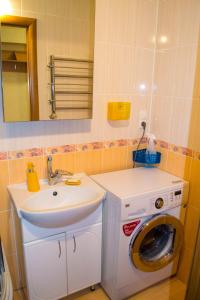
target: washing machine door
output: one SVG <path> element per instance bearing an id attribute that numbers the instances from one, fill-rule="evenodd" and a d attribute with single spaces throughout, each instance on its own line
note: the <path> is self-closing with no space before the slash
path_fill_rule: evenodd
<path id="1" fill-rule="evenodd" d="M 132 240 L 130 246 L 130 255 L 132 262 L 136 268 L 142 271 L 149 272 L 156 271 L 164 267 L 174 260 L 178 255 L 182 246 L 183 242 L 183 226 L 180 221 L 176 218 L 172 216 L 168 215 L 159 215 L 145 222 L 139 230 L 136 236 Z"/>

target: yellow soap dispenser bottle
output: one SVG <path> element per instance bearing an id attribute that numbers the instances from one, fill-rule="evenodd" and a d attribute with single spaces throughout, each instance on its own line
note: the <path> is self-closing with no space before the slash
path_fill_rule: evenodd
<path id="1" fill-rule="evenodd" d="M 33 163 L 28 163 L 27 168 L 27 187 L 28 191 L 32 192 L 36 192 L 40 190 L 39 180 L 38 179 L 37 172 L 35 171 Z"/>

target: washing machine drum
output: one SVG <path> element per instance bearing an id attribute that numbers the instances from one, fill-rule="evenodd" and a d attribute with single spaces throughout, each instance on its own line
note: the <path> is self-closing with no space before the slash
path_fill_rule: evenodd
<path id="1" fill-rule="evenodd" d="M 179 255 L 183 242 L 183 226 L 180 221 L 176 218 L 172 216 L 168 215 L 158 215 L 143 223 L 136 236 L 132 238 L 130 246 L 130 255 L 132 262 L 136 268 L 142 271 L 149 272 L 153 272 L 161 269 L 166 266 L 171 262 Z"/>

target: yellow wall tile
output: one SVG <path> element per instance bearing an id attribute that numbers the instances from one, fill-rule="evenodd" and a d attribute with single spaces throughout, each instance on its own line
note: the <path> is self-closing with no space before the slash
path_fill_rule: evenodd
<path id="1" fill-rule="evenodd" d="M 186 179 L 186 180 L 189 179 L 190 170 L 191 166 L 192 158 L 187 156 L 181 155 L 181 154 L 170 151 L 168 153 L 167 160 L 167 164 L 166 171 L 176 176 Z"/>
<path id="2" fill-rule="evenodd" d="M 15 248 L 13 236 L 12 229 L 13 231 L 12 223 L 11 212 L 9 211 L 3 211 L 5 212 L 0 212 L 0 234 L 4 247 L 6 254 L 6 255 L 10 255 L 14 253 L 16 249 Z"/>
<path id="3" fill-rule="evenodd" d="M 188 147 L 196 151 L 199 151 L 200 153 L 200 133 L 199 129 L 200 111 L 200 98 L 198 97 L 193 99 L 192 107 L 192 111 L 191 118 L 189 136 Z M 200 89 L 199 91 L 199 95 L 200 97 Z M 200 82 L 200 79 L 199 77 L 199 82 Z"/>
<path id="4" fill-rule="evenodd" d="M 93 151 L 77 152 L 76 155 L 76 172 L 84 172 L 89 175 L 94 174 L 100 173 L 102 169 L 102 150 L 97 150 Z"/>
<path id="5" fill-rule="evenodd" d="M 26 167 L 25 160 L 23 159 L 18 159 L 14 160 L 10 160 L 9 162 L 10 178 L 10 182 L 11 184 L 16 183 L 24 182 L 26 179 Z"/>
<path id="6" fill-rule="evenodd" d="M 135 149 L 136 148 L 132 146 L 128 146 L 128 150 L 126 151 L 128 151 L 127 158 L 127 168 L 133 168 L 133 158 L 132 153 Z"/>
<path id="7" fill-rule="evenodd" d="M 19 285 L 19 279 L 18 268 L 18 264 L 17 255 L 15 254 L 11 255 L 7 255 L 7 260 L 11 276 L 12 280 L 13 288 L 14 290 L 18 289 Z"/>
<path id="8" fill-rule="evenodd" d="M 190 199 L 189 201 L 190 205 L 194 206 L 195 207 L 200 208 L 200 160 L 195 160 L 195 158 L 192 162 L 191 170 L 190 187 Z"/>
<path id="9" fill-rule="evenodd" d="M 25 172 L 26 173 L 27 166 L 28 161 L 29 162 L 32 162 L 34 165 L 36 171 L 38 175 L 38 178 L 41 179 L 46 178 L 45 173 L 44 162 L 43 164 L 44 157 L 33 157 L 29 158 L 25 158 L 24 160 L 25 164 Z M 25 174 L 25 176 L 27 175 Z"/>
<path id="10" fill-rule="evenodd" d="M 61 154 L 56 154 L 52 156 L 53 160 L 53 165 L 52 163 L 53 169 L 53 170 L 58 169 L 64 170 L 67 171 L 74 173 L 75 172 L 76 164 L 76 153 L 74 152 L 67 152 L 69 153 Z M 46 169 L 47 163 L 47 157 L 44 157 L 44 161 L 45 167 Z"/>
<path id="11" fill-rule="evenodd" d="M 161 161 L 159 165 L 159 169 L 164 170 L 168 169 L 167 168 L 168 151 L 167 149 L 161 148 L 160 147 L 156 149 L 158 150 L 156 151 L 161 152 Z"/>
<path id="12" fill-rule="evenodd" d="M 198 98 L 200 95 L 200 32 L 199 34 L 198 47 L 198 51 L 196 63 L 195 81 L 193 92 L 193 96 L 194 98 Z"/>
<path id="13" fill-rule="evenodd" d="M 119 147 L 115 148 L 103 149 L 102 168 L 102 172 L 108 172 L 116 170 L 124 169 L 127 167 L 127 163 L 128 151 L 127 147 Z"/>
<path id="14" fill-rule="evenodd" d="M 190 206 L 188 206 L 186 216 L 184 232 L 185 244 L 187 248 L 189 248 L 194 249 L 195 245 L 198 228 L 199 223 L 200 211 L 200 210 L 194 207 Z"/>
<path id="15" fill-rule="evenodd" d="M 8 210 L 10 206 L 9 201 L 8 193 L 6 188 L 9 183 L 8 161 L 0 161 L 0 211 L 4 210 Z"/>
<path id="16" fill-rule="evenodd" d="M 189 277 L 191 266 L 193 255 L 193 250 L 189 248 L 185 247 L 184 247 L 182 251 L 180 259 L 178 272 L 177 274 L 179 279 L 182 281 L 187 284 Z"/>
<path id="17" fill-rule="evenodd" d="M 26 182 L 26 176 L 27 164 L 28 162 L 32 162 L 34 165 L 37 172 L 39 178 L 44 178 L 43 158 L 43 157 L 32 157 L 28 158 L 25 158 L 9 160 L 10 181 L 11 184 L 16 183 Z"/>

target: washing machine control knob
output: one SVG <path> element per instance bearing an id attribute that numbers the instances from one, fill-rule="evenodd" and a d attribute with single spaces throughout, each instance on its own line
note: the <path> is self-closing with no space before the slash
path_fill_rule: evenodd
<path id="1" fill-rule="evenodd" d="M 162 208 L 164 204 L 164 200 L 162 198 L 158 198 L 155 202 L 155 207 L 158 209 Z"/>

